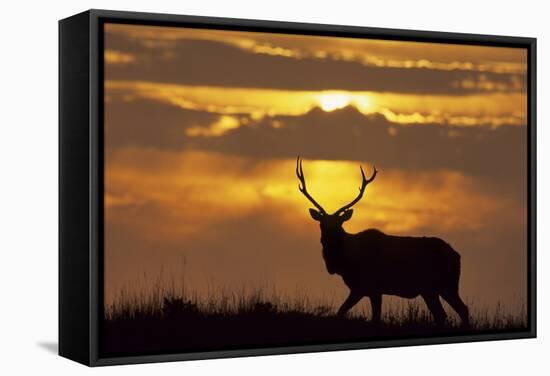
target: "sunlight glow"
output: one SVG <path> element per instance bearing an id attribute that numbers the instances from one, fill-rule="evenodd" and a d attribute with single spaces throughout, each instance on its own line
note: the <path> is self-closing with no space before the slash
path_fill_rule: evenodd
<path id="1" fill-rule="evenodd" d="M 343 92 L 327 92 L 329 93 L 324 93 L 319 96 L 319 104 L 322 110 L 328 112 L 334 111 L 334 110 L 343 108 L 349 105 L 351 101 L 351 99 L 349 95 Z"/>
<path id="2" fill-rule="evenodd" d="M 307 210 L 311 205 L 297 189 L 297 180 L 294 174 L 295 159 L 257 162 L 246 158 L 199 152 L 165 152 L 128 148 L 111 154 L 106 165 L 106 211 L 112 220 L 129 221 L 128 209 L 153 207 L 162 220 L 151 222 L 147 217 L 130 219 L 145 233 L 169 239 L 178 239 L 193 236 L 219 222 L 255 215 L 269 216 L 292 231 L 311 220 Z M 477 180 L 455 171 L 441 171 L 416 174 L 404 171 L 383 169 L 374 184 L 369 185 L 364 198 L 355 207 L 354 220 L 346 224 L 346 229 L 355 232 L 371 226 L 390 233 L 413 233 L 426 226 L 433 226 L 436 231 L 479 229 L 497 213 L 512 213 L 506 220 L 521 226 L 521 208 L 477 191 Z M 331 213 L 355 197 L 360 180 L 359 164 L 370 174 L 372 164 L 358 161 L 340 161 L 308 160 L 304 166 L 309 192 Z M 166 166 L 163 170 L 148 168 L 152 160 L 154 166 Z M 148 161 L 145 165 L 135 162 L 141 158 Z"/>

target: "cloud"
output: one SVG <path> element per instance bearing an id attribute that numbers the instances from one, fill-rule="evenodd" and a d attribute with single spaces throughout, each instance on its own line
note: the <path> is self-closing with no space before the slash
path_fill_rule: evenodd
<path id="1" fill-rule="evenodd" d="M 317 107 L 330 111 L 348 106 L 354 107 L 363 114 L 381 113 L 391 122 L 403 124 L 419 123 L 424 124 L 434 123 L 467 126 L 488 125 L 493 126 L 506 125 L 526 125 L 527 99 L 525 93 L 500 93 L 459 96 L 401 94 L 364 91 L 307 91 L 201 86 L 192 86 L 139 81 L 109 81 L 105 83 L 106 94 L 111 102 L 136 98 L 162 102 L 188 110 L 194 110 L 226 115 L 234 115 L 245 114 L 256 119 L 267 116 L 282 115 L 300 116 Z"/>
<path id="2" fill-rule="evenodd" d="M 155 49 L 173 48 L 179 41 L 190 40 L 215 42 L 257 54 L 261 54 L 298 59 L 313 58 L 318 59 L 356 62 L 368 66 L 399 68 L 425 68 L 439 70 L 458 70 L 503 73 L 526 73 L 526 49 L 467 45 L 445 44 L 405 41 L 394 41 L 374 39 L 292 35 L 275 33 L 241 32 L 237 31 L 145 26 L 106 24 L 106 32 L 109 38 L 124 38 L 135 41 L 145 47 Z"/>
<path id="3" fill-rule="evenodd" d="M 257 158 L 288 158 L 298 155 L 315 159 L 369 161 L 381 167 L 406 169 L 412 171 L 446 169 L 462 171 L 468 174 L 518 178 L 525 176 L 527 149 L 527 127 L 504 126 L 493 129 L 489 127 L 469 127 L 449 126 L 443 127 L 433 124 L 400 126 L 390 122 L 382 116 L 377 114 L 364 116 L 350 107 L 329 113 L 316 109 L 301 117 L 286 117 L 282 116 L 264 119 L 256 124 L 231 130 L 221 137 L 214 138 L 198 137 L 188 141 L 188 147 Z M 275 127 L 271 125 L 275 120 L 281 125 Z"/>
<path id="4" fill-rule="evenodd" d="M 186 131 L 201 125 L 205 127 L 218 120 L 218 115 L 200 111 L 187 111 L 177 107 L 163 103 L 135 98 L 131 96 L 124 98 L 113 98 L 105 103 L 105 140 L 107 148 L 114 148 L 132 145 L 138 145 L 146 147 L 173 149 L 180 149 L 185 147 Z"/>
<path id="5" fill-rule="evenodd" d="M 331 59 L 306 56 L 299 59 L 289 58 L 283 54 L 261 53 L 254 53 L 247 49 L 212 38 L 208 39 L 146 39 L 154 44 L 155 48 L 146 47 L 143 40 L 131 38 L 123 34 L 107 34 L 105 44 L 107 49 L 119 51 L 136 57 L 135 63 L 130 65 L 108 64 L 105 69 L 106 79 L 129 80 L 137 80 L 192 85 L 307 90 L 367 90 L 371 91 L 428 94 L 443 94 L 454 95 L 490 91 L 495 92 L 526 91 L 526 73 L 497 73 L 491 70 L 485 71 L 432 69 L 429 64 L 410 63 L 411 67 L 406 64 L 374 64 L 366 65 L 353 59 Z M 422 51 L 423 46 L 414 45 Z M 361 46 L 354 46 L 360 50 Z"/>
<path id="6" fill-rule="evenodd" d="M 311 205 L 297 189 L 294 158 L 281 160 L 259 160 L 249 157 L 228 156 L 211 152 L 145 150 L 141 148 L 124 148 L 111 153 L 106 160 L 106 214 L 113 221 L 130 224 L 145 237 L 161 238 L 172 241 L 184 241 L 204 236 L 204 228 L 214 228 L 221 222 L 235 220 L 253 215 L 264 215 L 272 218 L 289 233 L 296 231 L 302 222 L 309 220 L 306 208 Z M 439 233 L 450 231 L 475 231 L 485 228 L 490 220 L 498 214 L 498 222 L 510 225 L 525 225 L 525 218 L 517 214 L 522 212 L 523 202 L 511 200 L 494 191 L 483 190 L 481 178 L 468 176 L 461 172 L 444 170 L 420 172 L 383 168 L 373 184 L 369 185 L 366 197 L 355 206 L 354 221 L 346 226 L 352 231 L 360 231 L 366 222 L 390 233 L 416 233 L 427 228 Z M 304 169 L 310 192 L 331 213 L 355 197 L 360 178 L 358 162 L 311 160 L 304 161 Z"/>
<path id="7" fill-rule="evenodd" d="M 135 62 L 135 57 L 131 54 L 122 52 L 115 50 L 111 50 L 107 49 L 104 53 L 104 57 L 106 65 L 107 64 L 111 64 L 115 65 L 119 64 L 123 65 L 130 64 L 134 62 Z"/>
<path id="8" fill-rule="evenodd" d="M 106 105 L 105 137 L 107 152 L 124 147 L 138 147 L 161 150 L 201 150 L 265 160 L 274 159 L 290 159 L 300 155 L 310 159 L 361 161 L 374 163 L 381 168 L 392 169 L 406 169 L 411 171 L 444 170 L 462 171 L 466 174 L 484 177 L 491 189 L 508 192 L 519 197 L 525 197 L 526 185 L 527 128 L 523 126 L 479 127 L 469 127 L 434 124 L 410 124 L 405 126 L 391 122 L 379 114 L 363 115 L 351 106 L 328 113 L 317 108 L 301 116 L 269 116 L 256 120 L 245 114 L 238 114 L 223 122 L 224 116 L 201 111 L 185 110 L 161 102 L 136 99 L 129 101 L 117 100 Z M 240 126 L 235 127 L 236 120 Z"/>

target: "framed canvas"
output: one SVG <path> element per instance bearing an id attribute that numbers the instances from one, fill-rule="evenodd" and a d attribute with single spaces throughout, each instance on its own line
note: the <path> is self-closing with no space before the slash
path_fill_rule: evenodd
<path id="1" fill-rule="evenodd" d="M 536 39 L 525 38 L 95 10 L 90 10 L 59 22 L 59 217 L 59 354 L 90 366 L 119 364 L 535 337 L 535 223 Z"/>

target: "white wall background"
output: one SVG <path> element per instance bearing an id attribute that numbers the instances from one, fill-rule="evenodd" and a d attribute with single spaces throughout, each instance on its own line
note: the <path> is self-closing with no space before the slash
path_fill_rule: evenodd
<path id="1" fill-rule="evenodd" d="M 437 1 L 367 1 L 338 0 L 332 1 L 265 0 L 261 1 L 227 0 L 173 1 L 157 0 L 43 2 L 13 1 L 3 3 L 0 25 L 1 76 L 0 83 L 0 251 L 0 374 L 7 375 L 47 373 L 61 375 L 100 374 L 137 375 L 154 373 L 200 375 L 213 374 L 263 375 L 298 374 L 334 375 L 350 373 L 371 375 L 382 374 L 433 375 L 496 374 L 506 375 L 545 374 L 550 368 L 549 355 L 548 294 L 549 278 L 547 249 L 549 245 L 549 200 L 544 193 L 549 191 L 550 137 L 547 121 L 550 27 L 544 1 Z M 90 8 L 97 8 L 319 23 L 538 37 L 538 211 L 538 295 L 539 339 L 294 355 L 89 369 L 55 355 L 57 336 L 57 20 Z"/>

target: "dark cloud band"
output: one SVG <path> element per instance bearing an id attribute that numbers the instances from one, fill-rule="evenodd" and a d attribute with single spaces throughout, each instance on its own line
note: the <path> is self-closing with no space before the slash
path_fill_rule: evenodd
<path id="1" fill-rule="evenodd" d="M 483 92 L 505 91 L 510 92 L 524 91 L 526 87 L 526 78 L 524 74 L 511 74 L 488 72 L 483 73 L 464 70 L 452 70 L 448 71 L 424 68 L 395 68 L 368 66 L 352 61 L 308 58 L 300 59 L 254 53 L 229 45 L 213 41 L 197 40 L 184 40 L 172 41 L 165 46 L 161 44 L 153 48 L 144 46 L 139 40 L 131 39 L 123 35 L 111 35 L 106 40 L 106 48 L 131 58 L 132 62 L 127 64 L 108 64 L 106 71 L 106 78 L 120 80 L 136 80 L 189 85 L 280 89 L 291 90 L 364 90 L 382 92 L 458 95 Z"/>

